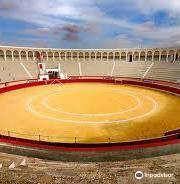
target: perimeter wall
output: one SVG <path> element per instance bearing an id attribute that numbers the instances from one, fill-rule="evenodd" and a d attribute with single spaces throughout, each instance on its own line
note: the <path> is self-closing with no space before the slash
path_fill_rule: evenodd
<path id="1" fill-rule="evenodd" d="M 112 142 L 95 144 L 71 143 L 63 143 L 47 142 L 40 139 L 38 140 L 31 140 L 14 137 L 11 137 L 11 135 L 6 135 L 0 134 L 0 151 L 4 152 L 36 157 L 43 158 L 58 160 L 71 161 L 96 161 L 121 160 L 155 156 L 176 153 L 180 153 L 180 129 L 165 132 L 163 137 L 158 137 L 158 138 L 142 140 L 128 142 L 110 143 Z M 62 83 L 85 82 L 95 82 L 112 83 L 116 85 L 133 85 L 151 88 L 161 90 L 179 95 L 180 93 L 180 85 L 175 83 L 171 83 L 165 82 L 148 80 L 144 81 L 140 79 L 119 78 L 103 77 L 72 77 L 67 80 L 58 80 L 42 81 L 40 82 L 36 80 L 20 81 L 20 84 L 12 85 L 9 83 L 0 88 L 0 93 L 4 93 L 10 91 L 30 87 L 42 85 Z"/>

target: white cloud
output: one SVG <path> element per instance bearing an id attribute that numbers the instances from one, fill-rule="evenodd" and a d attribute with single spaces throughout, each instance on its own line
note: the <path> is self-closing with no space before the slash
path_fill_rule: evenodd
<path id="1" fill-rule="evenodd" d="M 170 44 L 175 45 L 179 45 L 180 41 L 178 38 L 180 37 L 180 18 L 179 20 L 180 12 L 180 0 L 113 0 L 109 1 L 101 0 L 98 1 L 94 0 L 89 1 L 81 0 L 30 0 L 26 1 L 18 0 L 0 0 L 0 16 L 3 16 L 29 23 L 36 25 L 37 29 L 40 33 L 44 33 L 52 35 L 50 30 L 52 30 L 58 27 L 62 27 L 70 24 L 79 26 L 83 28 L 89 25 L 92 25 L 93 29 L 89 30 L 89 34 L 92 34 L 94 28 L 94 32 L 103 31 L 99 26 L 105 25 L 111 31 L 112 27 L 116 27 L 121 33 L 121 30 L 126 30 L 127 32 L 114 37 L 106 35 L 101 37 L 101 46 L 107 47 L 104 43 L 106 42 L 109 47 L 126 47 L 133 46 L 140 43 L 144 40 L 150 40 L 151 43 L 155 44 L 163 44 L 165 45 Z M 154 24 L 154 20 L 150 20 L 146 22 L 142 23 L 138 23 L 129 21 L 128 18 L 115 17 L 111 14 L 109 14 L 102 8 L 105 4 L 112 9 L 118 7 L 120 12 L 122 9 L 126 9 L 130 13 L 144 14 L 144 16 L 148 16 L 160 11 L 165 11 L 169 16 L 175 18 L 177 21 L 177 25 L 169 27 L 159 27 Z M 89 37 L 89 42 L 93 38 Z M 28 34 L 32 34 L 31 30 Z M 88 39 L 85 40 L 88 42 Z"/>
<path id="2" fill-rule="evenodd" d="M 132 0 L 134 1 L 133 5 L 139 9 L 139 11 L 140 11 L 145 14 L 151 14 L 158 11 L 166 11 L 170 14 L 175 16 L 180 15 L 180 1 L 178 0 L 136 0 L 138 1 Z"/>

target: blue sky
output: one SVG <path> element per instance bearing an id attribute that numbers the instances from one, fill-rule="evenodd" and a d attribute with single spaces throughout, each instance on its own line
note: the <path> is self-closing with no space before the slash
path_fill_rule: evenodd
<path id="1" fill-rule="evenodd" d="M 0 0 L 0 45 L 30 46 L 35 47 L 75 48 L 114 48 L 145 47 L 159 47 L 180 46 L 180 0 L 94 0 L 24 0 Z"/>

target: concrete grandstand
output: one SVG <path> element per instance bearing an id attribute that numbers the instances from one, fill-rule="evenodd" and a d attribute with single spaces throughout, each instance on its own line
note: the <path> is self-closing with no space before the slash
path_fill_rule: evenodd
<path id="1" fill-rule="evenodd" d="M 69 76 L 107 76 L 130 77 L 138 78 L 163 80 L 167 81 L 178 82 L 180 81 L 180 48 L 165 48 L 143 49 L 114 49 L 110 50 L 98 49 L 66 49 L 68 50 L 62 49 L 33 48 L 23 47 L 25 48 L 18 47 L 14 47 L 0 46 L 0 81 L 3 82 L 14 81 L 28 79 L 38 79 L 37 54 L 41 53 L 43 56 L 43 61 L 46 65 L 47 68 L 56 68 L 61 67 L 61 72 L 65 73 Z"/>

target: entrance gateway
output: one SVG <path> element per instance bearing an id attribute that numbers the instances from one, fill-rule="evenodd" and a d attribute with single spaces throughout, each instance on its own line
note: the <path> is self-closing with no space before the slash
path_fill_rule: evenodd
<path id="1" fill-rule="evenodd" d="M 39 81 L 47 80 L 52 79 L 65 79 L 69 78 L 67 76 L 67 74 L 65 74 L 62 72 L 61 71 L 60 64 L 59 62 L 58 67 L 50 68 L 46 68 L 46 64 L 43 61 L 43 56 L 40 52 L 39 55 L 37 57 L 37 63 L 39 72 L 38 77 Z"/>

